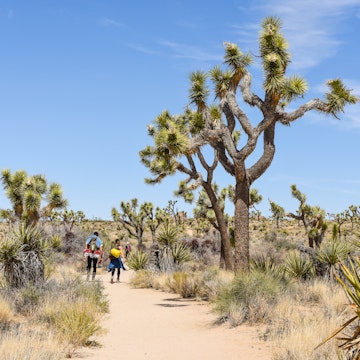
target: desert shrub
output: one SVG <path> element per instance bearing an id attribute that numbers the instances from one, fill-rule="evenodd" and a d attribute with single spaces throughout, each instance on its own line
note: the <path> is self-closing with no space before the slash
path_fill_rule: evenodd
<path id="1" fill-rule="evenodd" d="M 70 357 L 78 347 L 87 345 L 90 340 L 90 337 L 99 334 L 103 331 L 99 322 L 101 313 L 98 310 L 96 304 L 89 304 L 88 299 L 80 299 L 76 302 L 72 303 L 67 303 L 55 308 L 52 316 L 51 327 L 54 328 L 59 338 L 63 343 L 68 344 L 66 352 L 68 357 Z"/>
<path id="2" fill-rule="evenodd" d="M 131 278 L 130 282 L 132 286 L 137 287 L 160 289 L 166 292 L 171 292 L 179 294 L 184 298 L 194 297 L 198 299 L 207 300 L 212 300 L 226 285 L 230 283 L 233 278 L 233 273 L 221 270 L 217 268 L 208 268 L 204 271 L 188 272 L 182 271 L 172 273 L 152 272 L 148 270 L 143 270 L 138 272 Z"/>
<path id="3" fill-rule="evenodd" d="M 131 252 L 127 260 L 127 266 L 131 269 L 136 271 L 145 269 L 149 262 L 149 255 L 146 253 L 139 251 L 133 251 L 135 252 Z"/>
<path id="4" fill-rule="evenodd" d="M 215 299 L 214 310 L 219 316 L 219 321 L 228 321 L 234 326 L 238 325 L 244 322 L 255 323 L 264 322 L 268 319 L 271 309 L 277 301 L 280 295 L 285 291 L 286 283 L 278 277 L 263 272 L 255 271 L 247 273 L 240 273 L 236 275 L 230 285 L 224 288 Z"/>
<path id="5" fill-rule="evenodd" d="M 51 283 L 49 287 L 53 290 L 47 293 L 37 310 L 36 317 L 40 323 L 47 325 L 49 329 L 55 333 L 63 344 L 66 350 L 66 355 L 70 358 L 78 347 L 87 345 L 90 340 L 90 337 L 101 333 L 102 329 L 99 323 L 100 318 L 103 313 L 108 312 L 108 301 L 102 294 L 102 287 L 100 283 L 90 282 L 78 281 L 78 277 L 72 278 L 65 275 L 64 280 Z"/>
<path id="6" fill-rule="evenodd" d="M 52 249 L 56 250 L 61 249 L 61 248 L 63 245 L 63 240 L 60 234 L 54 234 L 49 236 L 49 242 Z"/>
<path id="7" fill-rule="evenodd" d="M 267 242 L 275 242 L 277 239 L 277 231 L 275 230 L 269 230 L 271 231 L 266 232 L 264 236 L 264 241 Z"/>
<path id="8" fill-rule="evenodd" d="M 217 241 L 211 239 L 207 237 L 205 239 L 189 237 L 182 240 L 182 243 L 186 244 L 192 255 L 192 257 L 197 264 L 197 269 L 201 269 L 210 265 L 210 267 L 213 263 L 214 254 L 218 254 L 220 250 L 220 246 Z"/>
<path id="9" fill-rule="evenodd" d="M 288 233 L 286 230 L 282 229 L 274 229 L 265 233 L 264 238 L 264 242 L 267 243 L 272 243 L 274 247 L 277 251 L 282 250 L 288 250 L 295 249 L 296 245 L 292 243 L 288 240 Z"/>
<path id="10" fill-rule="evenodd" d="M 183 241 L 189 246 L 190 251 L 195 252 L 199 249 L 200 245 L 200 240 L 197 238 L 190 238 Z"/>
<path id="11" fill-rule="evenodd" d="M 146 269 L 140 269 L 132 276 L 129 282 L 134 288 L 150 288 L 154 287 L 154 283 L 155 279 L 154 273 L 150 270 Z"/>
<path id="12" fill-rule="evenodd" d="M 18 296 L 17 309 L 20 313 L 27 314 L 32 312 L 38 305 L 44 295 L 44 289 L 40 286 L 36 286 L 33 284 L 28 284 L 28 285 L 18 291 Z"/>
<path id="13" fill-rule="evenodd" d="M 233 279 L 234 275 L 233 273 L 227 271 L 221 270 L 218 268 L 213 267 L 209 267 L 203 271 L 199 272 L 197 277 L 199 285 L 198 286 L 198 292 L 197 296 L 204 300 L 212 301 L 224 288 L 230 284 Z"/>
<path id="14" fill-rule="evenodd" d="M 176 293 L 180 295 L 184 298 L 191 298 L 197 296 L 199 284 L 196 280 L 193 275 L 185 272 L 174 272 L 168 279 L 167 285 L 171 292 Z"/>

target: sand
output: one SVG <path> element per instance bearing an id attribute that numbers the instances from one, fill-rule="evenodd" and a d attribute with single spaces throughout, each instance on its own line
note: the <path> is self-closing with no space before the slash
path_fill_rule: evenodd
<path id="1" fill-rule="evenodd" d="M 184 360 L 203 359 L 210 360 L 214 359 L 231 360 L 271 360 L 271 355 L 270 343 L 259 339 L 259 328 L 242 325 L 231 329 L 228 324 L 215 325 L 216 316 L 211 312 L 209 304 L 192 300 L 182 299 L 177 295 L 151 289 L 134 289 L 129 284 L 129 280 L 134 271 L 121 271 L 120 283 L 110 284 L 110 275 L 100 268 L 96 281 L 102 281 L 110 303 L 110 312 L 103 317 L 102 324 L 103 328 L 107 329 L 107 333 L 95 339 L 103 346 L 96 348 L 85 348 L 80 350 L 74 358 L 87 360 L 94 359 L 101 360 L 105 359 L 154 360 Z"/>

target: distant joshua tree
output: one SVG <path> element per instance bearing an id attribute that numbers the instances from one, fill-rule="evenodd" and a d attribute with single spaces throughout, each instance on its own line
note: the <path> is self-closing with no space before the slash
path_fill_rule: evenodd
<path id="1" fill-rule="evenodd" d="M 6 194 L 12 205 L 12 209 L 8 210 L 2 209 L 1 213 L 3 217 L 7 217 L 11 222 L 19 221 L 23 222 L 28 226 L 37 224 L 40 218 L 49 216 L 54 209 L 62 209 L 66 207 L 68 203 L 63 197 L 63 192 L 61 186 L 55 183 L 48 183 L 44 175 L 38 175 L 28 176 L 24 170 L 18 170 L 13 175 L 9 169 L 3 169 L 1 175 L 1 180 Z M 42 202 L 46 203 L 42 208 Z"/>

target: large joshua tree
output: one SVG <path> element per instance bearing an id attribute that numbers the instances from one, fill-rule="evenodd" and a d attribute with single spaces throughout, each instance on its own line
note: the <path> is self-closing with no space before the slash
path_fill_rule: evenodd
<path id="1" fill-rule="evenodd" d="M 359 100 L 345 87 L 340 79 L 329 80 L 327 84 L 329 91 L 323 100 L 315 98 L 300 105 L 295 111 L 286 112 L 287 106 L 293 101 L 304 96 L 308 86 L 304 79 L 296 75 L 288 77 L 286 73 L 290 60 L 287 43 L 281 32 L 281 20 L 274 17 L 266 17 L 262 23 L 262 29 L 259 36 L 259 53 L 263 67 L 264 79 L 263 85 L 264 93 L 262 97 L 253 93 L 251 89 L 251 75 L 248 69 L 252 62 L 252 57 L 242 52 L 236 44 L 224 43 L 225 51 L 224 62 L 228 69 L 222 70 L 218 65 L 208 73 L 198 71 L 191 74 L 190 104 L 183 115 L 172 116 L 167 112 L 155 121 L 155 126 L 149 126 L 149 134 L 154 138 L 154 146 L 149 146 L 139 153 L 143 162 L 155 177 L 147 181 L 151 183 L 160 182 L 163 178 L 178 171 L 186 173 L 189 177 L 182 184 L 183 192 L 185 187 L 191 190 L 198 186 L 208 185 L 202 178 L 200 173 L 195 174 L 195 170 L 190 172 L 180 160 L 186 159 L 191 169 L 195 169 L 194 160 L 196 156 L 203 165 L 202 150 L 210 146 L 214 150 L 215 158 L 230 175 L 234 177 L 234 204 L 235 220 L 234 227 L 235 249 L 234 262 L 235 270 L 248 270 L 250 258 L 249 249 L 249 194 L 251 186 L 271 165 L 275 152 L 275 129 L 277 124 L 287 125 L 301 118 L 308 112 L 314 110 L 337 117 L 339 113 L 343 112 L 346 104 L 354 104 Z M 260 117 L 250 119 L 240 104 L 249 105 L 259 110 Z M 208 77 L 212 81 L 217 104 L 208 104 L 207 100 L 210 92 L 207 86 Z M 245 164 L 249 157 L 261 144 L 263 149 L 248 168 Z"/>

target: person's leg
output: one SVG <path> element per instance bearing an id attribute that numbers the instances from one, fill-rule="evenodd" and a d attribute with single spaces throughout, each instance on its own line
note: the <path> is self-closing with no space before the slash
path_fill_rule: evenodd
<path id="1" fill-rule="evenodd" d="M 117 271 L 117 282 L 120 282 L 120 268 L 118 268 Z"/>
<path id="2" fill-rule="evenodd" d="M 111 281 L 109 282 L 113 283 L 114 281 L 114 277 L 115 269 L 114 267 L 111 271 Z"/>
<path id="3" fill-rule="evenodd" d="M 99 258 L 95 257 L 92 259 L 93 263 L 93 267 L 92 280 L 94 280 L 95 279 L 97 266 L 98 259 Z"/>
<path id="4" fill-rule="evenodd" d="M 96 273 L 97 266 L 98 260 L 98 259 L 99 258 L 95 257 L 93 259 L 93 273 Z"/>
<path id="5" fill-rule="evenodd" d="M 89 280 L 91 265 L 91 260 L 92 260 L 89 254 L 87 257 L 87 273 L 86 280 Z"/>

